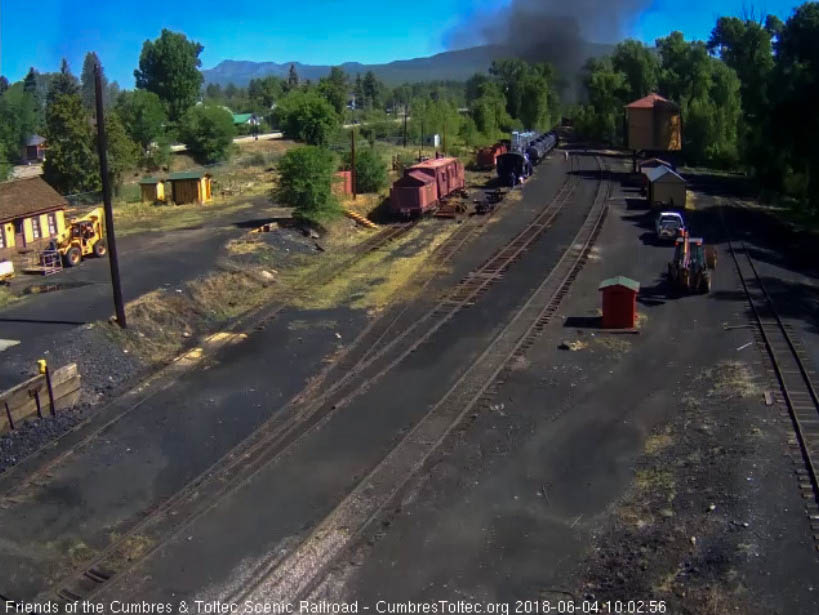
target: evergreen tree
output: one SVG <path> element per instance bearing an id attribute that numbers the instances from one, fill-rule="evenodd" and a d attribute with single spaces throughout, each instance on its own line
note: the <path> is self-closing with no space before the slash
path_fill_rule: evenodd
<path id="1" fill-rule="evenodd" d="M 81 94 L 84 106 L 89 110 L 94 110 L 96 105 L 95 86 L 95 69 L 97 65 L 101 66 L 100 60 L 95 52 L 88 52 L 85 57 L 81 77 Z M 101 83 L 103 95 L 103 102 L 107 106 L 106 96 L 108 83 L 104 73 L 101 74 Z"/>
<path id="2" fill-rule="evenodd" d="M 67 60 L 63 58 L 60 71 L 53 79 L 49 87 L 46 99 L 46 104 L 50 106 L 56 98 L 62 95 L 72 95 L 79 94 L 80 88 L 78 80 L 71 72 Z"/>
<path id="3" fill-rule="evenodd" d="M 297 88 L 299 84 L 299 77 L 296 71 L 294 64 L 291 64 L 289 68 L 287 83 L 287 90 L 291 91 Z"/>
<path id="4" fill-rule="evenodd" d="M 46 111 L 46 136 L 49 146 L 49 153 L 43 166 L 44 179 L 61 193 L 66 194 L 98 190 L 100 185 L 98 163 L 89 119 L 84 108 L 79 93 L 56 92 L 50 98 Z"/>
<path id="5" fill-rule="evenodd" d="M 0 95 L 4 94 L 9 88 L 9 83 L 6 77 L 1 75 L 0 76 Z"/>
<path id="6" fill-rule="evenodd" d="M 135 167 L 138 157 L 138 147 L 128 135 L 120 118 L 117 113 L 108 113 L 105 118 L 105 125 L 107 148 L 106 147 L 109 179 L 116 193 L 118 195 L 125 173 Z"/>

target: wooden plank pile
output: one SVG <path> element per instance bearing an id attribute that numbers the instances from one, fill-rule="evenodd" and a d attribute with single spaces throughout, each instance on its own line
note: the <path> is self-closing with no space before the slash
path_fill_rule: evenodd
<path id="1" fill-rule="evenodd" d="M 80 375 L 74 362 L 46 374 L 39 374 L 7 390 L 0 393 L 0 434 L 14 429 L 27 420 L 35 416 L 40 417 L 71 407 L 77 403 L 80 395 Z"/>

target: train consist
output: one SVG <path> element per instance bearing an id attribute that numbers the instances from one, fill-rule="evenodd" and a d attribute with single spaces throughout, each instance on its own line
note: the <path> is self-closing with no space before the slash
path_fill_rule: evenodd
<path id="1" fill-rule="evenodd" d="M 534 166 L 543 160 L 546 156 L 557 144 L 557 136 L 555 132 L 551 132 L 539 134 L 531 132 L 512 134 L 510 151 L 497 157 L 497 174 L 502 183 L 507 186 L 513 187 L 532 174 Z"/>
<path id="2" fill-rule="evenodd" d="M 476 155 L 476 163 L 479 169 L 494 169 L 497 164 L 497 158 L 507 152 L 509 148 L 508 142 L 500 142 L 488 147 L 486 147 L 479 149 Z"/>
<path id="3" fill-rule="evenodd" d="M 465 184 L 464 167 L 458 159 L 453 157 L 444 157 L 424 161 L 405 169 L 404 175 L 393 184 L 390 195 L 390 206 L 393 214 L 405 218 L 416 217 L 435 209 L 448 197 L 454 193 L 463 190 Z"/>

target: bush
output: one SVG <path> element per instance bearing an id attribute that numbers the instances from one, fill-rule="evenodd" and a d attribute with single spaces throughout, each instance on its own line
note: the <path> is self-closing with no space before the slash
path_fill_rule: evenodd
<path id="1" fill-rule="evenodd" d="M 314 146 L 305 146 L 290 150 L 282 156 L 278 164 L 278 169 L 280 176 L 276 197 L 282 204 L 294 207 L 296 216 L 309 221 L 318 222 L 333 218 L 341 212 L 340 207 L 331 190 L 337 165 L 336 156 L 329 150 Z"/>
<path id="2" fill-rule="evenodd" d="M 388 182 L 388 165 L 373 147 L 360 150 L 356 154 L 355 177 L 356 175 L 356 193 L 374 193 L 378 192 L 386 186 Z M 345 157 L 345 161 L 348 166 L 351 164 L 350 157 L 348 153 Z"/>
<path id="3" fill-rule="evenodd" d="M 179 136 L 196 160 L 203 163 L 211 163 L 226 159 L 230 153 L 230 148 L 235 132 L 232 116 L 227 110 L 220 106 L 203 104 L 192 107 L 184 114 L 179 126 Z"/>
<path id="4" fill-rule="evenodd" d="M 279 101 L 274 113 L 274 118 L 288 138 L 299 140 L 312 145 L 327 145 L 332 135 L 339 127 L 339 116 L 327 100 L 314 91 L 294 90 Z"/>

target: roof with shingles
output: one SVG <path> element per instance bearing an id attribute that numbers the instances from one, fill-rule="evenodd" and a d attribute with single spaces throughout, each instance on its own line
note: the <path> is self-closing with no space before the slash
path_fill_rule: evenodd
<path id="1" fill-rule="evenodd" d="M 615 276 L 615 277 L 607 279 L 600 283 L 599 290 L 615 286 L 621 286 L 629 289 L 635 292 L 639 292 L 640 286 L 639 282 L 624 276 Z"/>
<path id="2" fill-rule="evenodd" d="M 40 177 L 34 177 L 26 179 L 21 179 L 0 183 L 0 223 L 14 219 L 64 208 L 68 205 L 65 199 Z"/>
<path id="3" fill-rule="evenodd" d="M 39 135 L 34 134 L 29 137 L 26 141 L 26 146 L 36 146 L 45 144 L 46 139 Z"/>
<path id="4" fill-rule="evenodd" d="M 163 179 L 150 176 L 147 176 L 142 178 L 139 182 L 139 184 L 150 185 L 157 184 L 164 181 Z"/>

